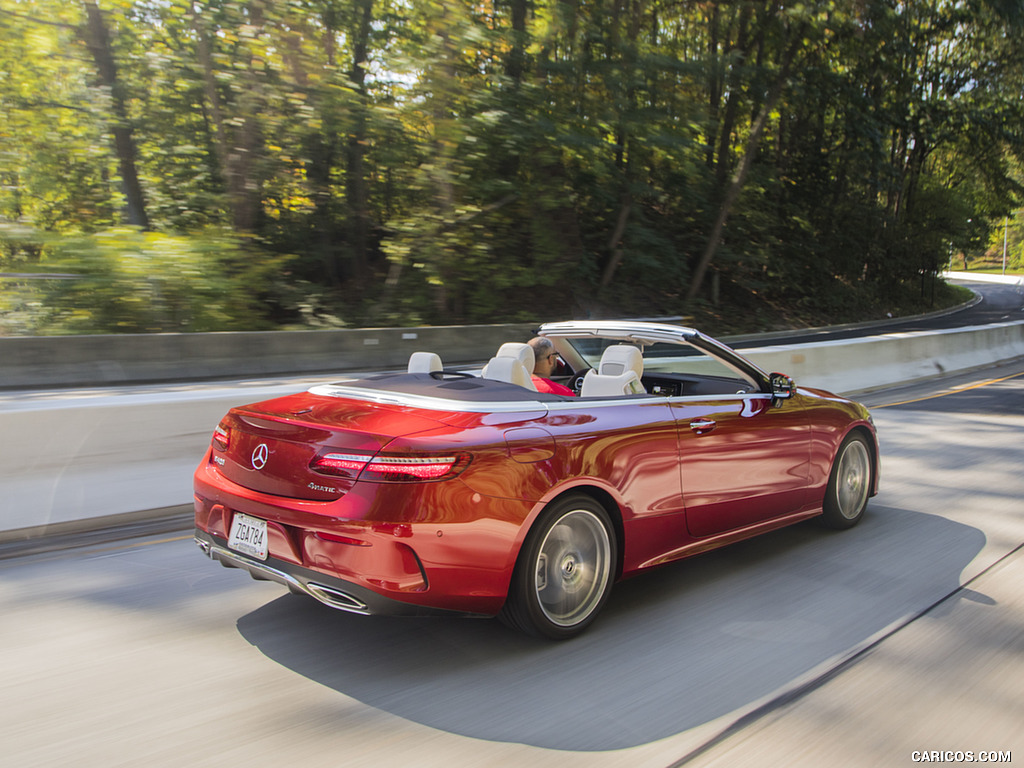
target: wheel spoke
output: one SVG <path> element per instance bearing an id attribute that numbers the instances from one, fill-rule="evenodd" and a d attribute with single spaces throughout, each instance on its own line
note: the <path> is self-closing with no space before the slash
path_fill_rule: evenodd
<path id="1" fill-rule="evenodd" d="M 839 511 L 845 518 L 852 519 L 858 515 L 866 500 L 869 492 L 870 462 L 867 451 L 863 443 L 859 441 L 853 441 L 847 447 L 840 460 L 836 481 L 836 499 Z"/>
<path id="2" fill-rule="evenodd" d="M 561 626 L 570 626 L 588 617 L 599 605 L 609 578 L 610 544 L 606 528 L 594 514 L 587 510 L 575 510 L 566 513 L 553 525 L 542 542 L 537 560 L 537 580 L 535 586 L 540 607 L 549 620 Z"/>

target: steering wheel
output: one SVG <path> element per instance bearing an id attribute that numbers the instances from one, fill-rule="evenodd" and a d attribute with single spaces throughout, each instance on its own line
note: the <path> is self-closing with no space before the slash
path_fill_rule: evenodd
<path id="1" fill-rule="evenodd" d="M 593 369 L 590 368 L 586 368 L 575 374 L 572 377 L 566 385 L 578 396 L 580 395 L 583 381 L 587 372 Z"/>

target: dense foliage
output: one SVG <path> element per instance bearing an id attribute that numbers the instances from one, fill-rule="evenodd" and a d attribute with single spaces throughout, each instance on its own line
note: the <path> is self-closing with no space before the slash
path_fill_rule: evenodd
<path id="1" fill-rule="evenodd" d="M 597 0 L 2 0 L 0 27 L 0 332 L 164 331 L 321 325 L 490 322 L 608 314 L 700 314 L 706 325 L 760 324 L 868 317 L 934 301 L 933 275 L 957 254 L 981 253 L 1006 228 L 1018 263 L 1022 238 L 1012 213 L 1020 203 L 1019 162 L 1024 155 L 1024 8 L 1019 0 L 844 0 L 840 2 Z"/>

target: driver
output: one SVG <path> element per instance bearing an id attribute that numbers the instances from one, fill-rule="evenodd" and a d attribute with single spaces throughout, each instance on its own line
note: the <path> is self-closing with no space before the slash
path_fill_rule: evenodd
<path id="1" fill-rule="evenodd" d="M 545 337 L 534 337 L 527 342 L 533 350 L 535 359 L 532 380 L 538 392 L 575 396 L 575 394 L 570 388 L 549 379 L 557 364 L 558 356 L 551 341 Z"/>

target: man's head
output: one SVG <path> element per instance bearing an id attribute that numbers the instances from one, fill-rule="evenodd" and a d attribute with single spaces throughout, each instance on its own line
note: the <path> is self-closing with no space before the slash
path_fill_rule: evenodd
<path id="1" fill-rule="evenodd" d="M 533 373 L 538 376 L 545 378 L 550 377 L 557 364 L 557 354 L 551 341 L 544 337 L 534 337 L 527 343 L 533 348 L 535 360 Z"/>

